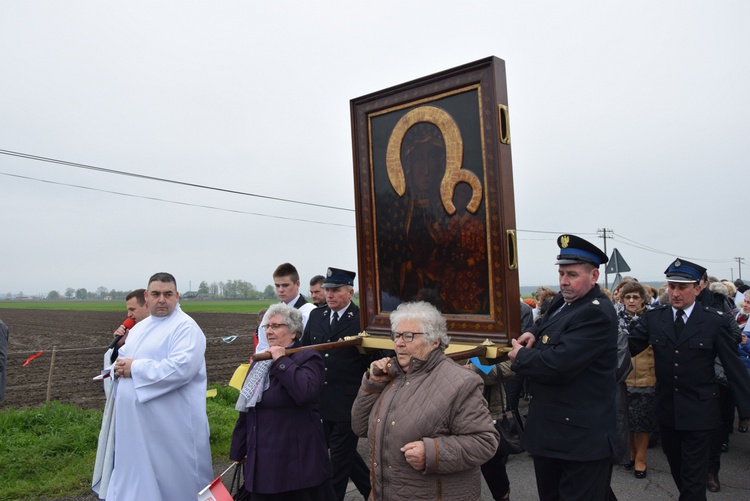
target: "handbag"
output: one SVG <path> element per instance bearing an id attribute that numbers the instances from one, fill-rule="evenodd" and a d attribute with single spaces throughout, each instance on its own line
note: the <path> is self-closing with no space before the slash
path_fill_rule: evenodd
<path id="1" fill-rule="evenodd" d="M 239 463 L 235 469 L 231 484 L 230 485 L 229 491 L 234 501 L 250 501 L 251 497 L 249 492 L 245 489 L 244 482 L 244 463 Z"/>
<path id="2" fill-rule="evenodd" d="M 500 441 L 498 448 L 497 454 L 506 455 L 523 453 L 525 450 L 522 444 L 524 429 L 523 421 L 517 409 L 507 410 L 504 397 L 504 381 L 501 368 L 496 365 L 497 373 L 497 383 L 500 389 L 502 408 L 501 416 L 495 422 L 495 427 L 500 435 Z M 488 395 L 487 402 L 492 389 L 485 389 Z"/>

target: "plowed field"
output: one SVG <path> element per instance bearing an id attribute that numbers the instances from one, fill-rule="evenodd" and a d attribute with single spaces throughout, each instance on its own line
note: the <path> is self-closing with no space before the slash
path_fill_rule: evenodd
<path id="1" fill-rule="evenodd" d="M 49 310 L 2 309 L 0 317 L 10 329 L 7 368 L 6 400 L 0 406 L 31 407 L 44 403 L 49 389 L 50 399 L 83 407 L 102 408 L 105 400 L 101 382 L 91 380 L 102 370 L 104 353 L 112 338 L 112 333 L 126 317 L 120 312 L 84 312 Z M 206 361 L 209 384 L 217 383 L 226 384 L 239 364 L 247 361 L 252 349 L 252 334 L 257 322 L 256 314 L 216 313 L 192 313 L 191 315 L 201 327 L 207 338 Z M 43 350 L 43 354 L 22 367 L 28 357 Z M 222 338 L 233 335 L 239 336 L 230 344 L 223 342 Z"/>

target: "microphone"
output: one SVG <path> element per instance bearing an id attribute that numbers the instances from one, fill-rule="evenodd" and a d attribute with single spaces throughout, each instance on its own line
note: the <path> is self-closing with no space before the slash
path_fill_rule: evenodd
<path id="1" fill-rule="evenodd" d="M 130 329 L 134 326 L 135 326 L 136 322 L 132 319 L 128 317 L 123 321 L 122 326 L 129 330 Z M 108 349 L 114 349 L 119 341 L 121 340 L 122 336 L 115 336 L 114 340 L 112 342 L 109 346 Z"/>

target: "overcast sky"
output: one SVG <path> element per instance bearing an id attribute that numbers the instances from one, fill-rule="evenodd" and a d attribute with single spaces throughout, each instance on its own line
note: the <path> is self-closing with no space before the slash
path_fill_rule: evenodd
<path id="1" fill-rule="evenodd" d="M 616 246 L 640 280 L 659 280 L 675 255 L 693 259 L 721 278 L 738 278 L 737 256 L 750 259 L 750 230 L 743 209 L 749 188 L 750 82 L 750 1 L 732 1 L 404 1 L 74 1 L 0 0 L 0 149 L 142 175 L 341 208 L 322 208 L 129 177 L 0 154 L 0 292 L 35 294 L 80 287 L 128 290 L 143 286 L 154 271 L 169 271 L 177 277 L 179 290 L 197 289 L 199 281 L 247 280 L 263 290 L 277 264 L 288 260 L 298 266 L 303 281 L 331 266 L 357 270 L 352 153 L 349 101 L 356 97 L 492 55 L 506 61 L 521 286 L 556 283 L 556 235 L 566 231 L 604 245 L 596 229 L 612 229 L 607 254 Z M 750 265 L 744 265 L 742 278 L 750 278 Z"/>

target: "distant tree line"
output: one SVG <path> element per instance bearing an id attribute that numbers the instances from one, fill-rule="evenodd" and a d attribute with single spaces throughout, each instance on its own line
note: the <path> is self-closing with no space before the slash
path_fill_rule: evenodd
<path id="1" fill-rule="evenodd" d="M 200 297 L 210 297 L 228 299 L 246 299 L 250 300 L 269 299 L 273 299 L 275 295 L 273 286 L 269 285 L 261 292 L 251 283 L 243 280 L 229 280 L 209 283 L 205 281 L 200 282 L 198 289 L 195 296 Z"/>
<path id="2" fill-rule="evenodd" d="M 240 299 L 250 300 L 275 299 L 275 292 L 273 286 L 269 284 L 261 293 L 252 283 L 242 280 L 229 280 L 209 283 L 201 280 L 197 291 L 187 291 L 181 294 L 186 299 L 193 298 Z M 119 291 L 101 286 L 94 291 L 90 291 L 85 288 L 76 288 L 69 287 L 63 292 L 56 290 L 49 291 L 46 297 L 47 300 L 61 300 L 65 299 L 88 300 L 124 300 L 130 290 Z M 16 297 L 25 298 L 23 291 Z M 12 295 L 8 293 L 5 299 L 12 299 Z"/>

